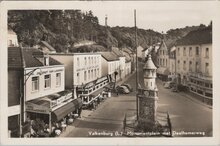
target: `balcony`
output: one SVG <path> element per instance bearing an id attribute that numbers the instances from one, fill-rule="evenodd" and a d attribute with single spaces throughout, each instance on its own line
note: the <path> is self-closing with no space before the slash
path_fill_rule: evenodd
<path id="1" fill-rule="evenodd" d="M 200 72 L 195 73 L 197 72 L 189 72 L 189 77 L 196 78 L 203 80 L 212 81 L 212 76 L 209 74 L 204 74 Z"/>

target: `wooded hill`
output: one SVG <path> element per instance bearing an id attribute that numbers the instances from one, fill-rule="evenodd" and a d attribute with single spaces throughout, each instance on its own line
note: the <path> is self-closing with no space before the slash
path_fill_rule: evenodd
<path id="1" fill-rule="evenodd" d="M 15 10 L 10 10 L 8 13 L 8 25 L 17 33 L 19 42 L 24 46 L 33 46 L 37 44 L 42 40 L 46 41 L 58 51 L 56 52 L 65 52 L 67 49 L 71 51 L 77 51 L 73 48 L 74 44 L 83 40 L 90 40 L 96 42 L 96 51 L 104 49 L 102 48 L 110 49 L 111 46 L 120 47 L 129 47 L 134 49 L 135 45 L 135 27 L 107 27 L 100 25 L 97 17 L 93 15 L 92 11 L 84 12 L 80 10 Z M 142 29 L 138 29 L 138 33 L 137 39 L 138 45 L 140 45 L 144 48 L 155 43 L 159 42 L 164 37 L 168 42 L 172 42 L 178 39 L 187 34 L 187 33 L 200 27 L 204 27 L 204 24 L 199 26 L 195 26 L 169 30 L 166 35 L 160 33 L 150 29 L 146 30 Z M 84 51 L 91 51 L 95 51 L 91 48 L 88 48 Z"/>

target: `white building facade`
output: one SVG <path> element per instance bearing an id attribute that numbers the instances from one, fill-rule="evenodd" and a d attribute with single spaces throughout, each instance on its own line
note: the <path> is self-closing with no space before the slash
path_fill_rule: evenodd
<path id="1" fill-rule="evenodd" d="M 191 32 L 177 43 L 176 50 L 176 60 L 177 74 L 179 78 L 181 84 L 189 87 L 191 92 L 192 92 L 199 95 L 204 98 L 203 101 L 207 102 L 212 105 L 212 29 L 209 25 L 209 27 L 203 29 L 199 29 Z"/>

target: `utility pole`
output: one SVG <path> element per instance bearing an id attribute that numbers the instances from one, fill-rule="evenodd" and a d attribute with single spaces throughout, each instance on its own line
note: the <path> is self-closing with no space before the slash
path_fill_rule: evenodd
<path id="1" fill-rule="evenodd" d="M 138 110 L 138 56 L 137 41 L 137 33 L 136 18 L 136 8 L 134 11 L 134 16 L 135 30 L 135 41 L 136 55 L 136 106 L 137 118 L 137 122 L 139 118 L 139 117 L 138 113 L 139 115 Z"/>

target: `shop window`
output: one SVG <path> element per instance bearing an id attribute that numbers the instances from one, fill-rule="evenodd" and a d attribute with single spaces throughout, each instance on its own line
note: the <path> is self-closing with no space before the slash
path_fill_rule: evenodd
<path id="1" fill-rule="evenodd" d="M 38 91 L 39 89 L 39 77 L 32 77 L 32 91 Z"/>
<path id="2" fill-rule="evenodd" d="M 44 78 L 45 81 L 44 88 L 50 88 L 51 86 L 51 79 L 50 75 L 45 75 Z"/>
<path id="3" fill-rule="evenodd" d="M 61 84 L 61 73 L 56 73 L 56 86 L 60 86 Z"/>

